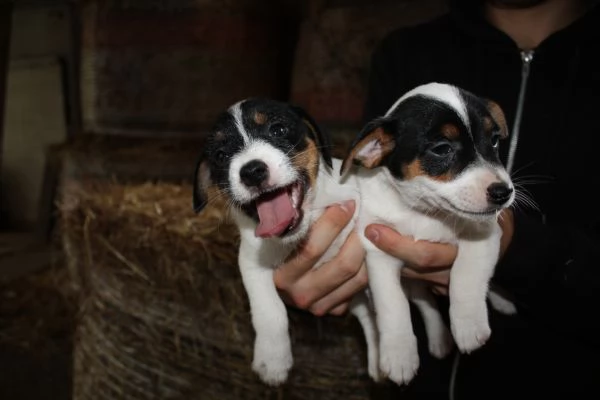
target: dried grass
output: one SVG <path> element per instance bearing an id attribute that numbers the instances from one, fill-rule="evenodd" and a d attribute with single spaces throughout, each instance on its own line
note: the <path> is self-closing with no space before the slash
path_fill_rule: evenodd
<path id="1" fill-rule="evenodd" d="M 290 323 L 295 359 L 295 365 L 288 383 L 280 388 L 270 388 L 261 383 L 250 369 L 254 336 L 246 297 L 237 268 L 237 229 L 225 220 L 223 208 L 214 203 L 198 215 L 192 213 L 190 184 L 155 183 L 127 184 L 104 180 L 65 180 L 62 185 L 60 209 L 62 241 L 70 272 L 77 289 L 80 306 L 74 345 L 74 399 L 219 399 L 369 399 L 374 388 L 366 375 L 366 357 L 361 330 L 354 318 L 316 317 L 290 308 Z"/>

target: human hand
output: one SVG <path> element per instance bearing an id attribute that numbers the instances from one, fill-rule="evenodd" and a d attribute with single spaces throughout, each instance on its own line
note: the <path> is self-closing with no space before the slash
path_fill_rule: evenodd
<path id="1" fill-rule="evenodd" d="M 364 289 L 367 285 L 368 279 L 366 267 L 364 261 L 365 253 L 357 233 L 353 231 L 348 237 L 336 256 L 316 269 L 312 269 L 316 263 L 351 219 L 355 210 L 355 201 L 349 201 L 340 205 L 336 204 L 329 207 L 319 219 L 313 224 L 306 240 L 286 261 L 274 271 L 274 282 L 284 302 L 295 307 L 312 312 L 314 315 L 321 316 L 327 313 L 334 315 L 342 315 L 347 311 L 350 300 L 354 294 Z"/>
<path id="2" fill-rule="evenodd" d="M 431 284 L 433 293 L 447 295 L 450 276 L 450 269 L 457 255 L 457 249 L 454 245 L 424 241 L 415 241 L 412 237 L 402 235 L 387 226 L 378 224 L 372 224 L 366 227 L 365 234 L 378 248 L 399 259 L 403 260 L 406 264 L 401 273 L 404 278 L 421 280 Z M 511 208 L 502 211 L 498 219 L 502 232 L 500 247 L 500 257 L 502 257 L 509 245 L 514 232 L 514 218 Z"/>

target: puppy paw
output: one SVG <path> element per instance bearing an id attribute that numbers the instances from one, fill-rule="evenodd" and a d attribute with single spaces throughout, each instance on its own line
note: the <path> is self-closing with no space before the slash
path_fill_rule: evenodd
<path id="1" fill-rule="evenodd" d="M 492 291 L 490 291 L 488 295 L 488 299 L 492 307 L 499 312 L 506 315 L 514 315 L 517 313 L 517 309 L 514 303 L 510 301 L 502 296 Z"/>
<path id="2" fill-rule="evenodd" d="M 272 386 L 276 386 L 286 381 L 293 362 L 293 358 L 289 344 L 265 343 L 256 342 L 255 346 L 254 357 L 252 365 L 252 369 L 257 373 L 262 381 Z"/>
<path id="3" fill-rule="evenodd" d="M 461 310 L 458 311 L 451 306 L 450 312 L 451 328 L 454 339 L 459 350 L 464 353 L 469 353 L 477 349 L 486 343 L 491 334 L 491 329 L 488 321 L 486 309 L 467 314 Z"/>
<path id="4" fill-rule="evenodd" d="M 381 382 L 384 378 L 384 377 L 380 370 L 379 365 L 379 359 L 378 354 L 369 354 L 368 357 L 368 373 L 372 380 L 376 382 Z"/>
<path id="5" fill-rule="evenodd" d="M 419 367 L 419 359 L 416 340 L 414 336 L 409 340 L 401 340 L 389 345 L 382 345 L 380 349 L 380 370 L 383 375 L 399 385 L 408 384 L 415 376 Z"/>
<path id="6" fill-rule="evenodd" d="M 428 346 L 430 354 L 435 357 L 439 359 L 443 359 L 449 354 L 450 354 L 454 347 L 454 340 L 449 330 L 445 327 L 434 337 L 429 338 Z"/>

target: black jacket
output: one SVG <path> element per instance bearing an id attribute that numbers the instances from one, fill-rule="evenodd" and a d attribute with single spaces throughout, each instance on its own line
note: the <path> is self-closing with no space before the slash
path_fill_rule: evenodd
<path id="1" fill-rule="evenodd" d="M 600 214 L 597 210 L 600 175 L 597 169 L 600 156 L 600 7 L 596 6 L 576 22 L 549 37 L 535 50 L 529 68 L 513 171 L 513 178 L 519 190 L 535 201 L 537 209 L 520 200 L 515 208 L 515 235 L 506 254 L 497 266 L 494 281 L 514 295 L 520 313 L 514 318 L 491 313 L 492 337 L 486 346 L 469 356 L 461 357 L 456 383 L 456 398 L 491 398 L 501 394 L 517 398 L 526 393 L 562 398 L 579 393 L 600 397 L 600 373 L 598 354 L 600 339 Z M 450 13 L 428 23 L 394 31 L 383 40 L 373 54 L 364 122 L 384 113 L 400 95 L 418 85 L 433 81 L 452 83 L 497 102 L 505 112 L 509 128 L 513 128 L 524 66 L 519 49 L 509 37 L 483 20 L 478 8 L 454 1 Z M 406 391 L 417 394 L 446 391 L 450 361 L 440 362 L 425 360 L 418 377 Z M 507 161 L 510 137 L 501 145 L 501 158 Z"/>

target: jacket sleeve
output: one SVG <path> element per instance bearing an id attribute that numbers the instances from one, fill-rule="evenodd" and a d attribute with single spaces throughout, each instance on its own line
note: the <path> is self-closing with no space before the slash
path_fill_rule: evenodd
<path id="1" fill-rule="evenodd" d="M 600 238 L 597 232 L 560 224 L 546 223 L 534 216 L 515 210 L 515 228 L 513 238 L 505 254 L 496 267 L 494 282 L 512 294 L 521 311 L 530 313 L 561 330 L 597 341 L 598 329 L 590 329 L 589 317 L 596 313 L 600 304 L 598 293 L 600 292 Z"/>

